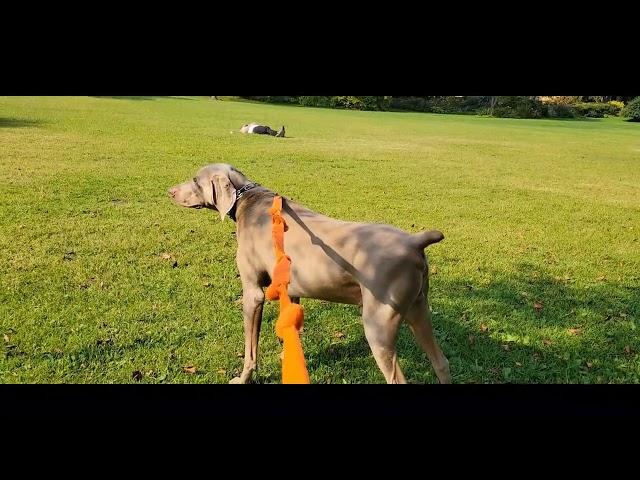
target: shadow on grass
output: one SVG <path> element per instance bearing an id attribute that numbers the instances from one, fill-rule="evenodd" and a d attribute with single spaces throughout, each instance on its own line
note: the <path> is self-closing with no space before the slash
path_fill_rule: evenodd
<path id="1" fill-rule="evenodd" d="M 545 117 L 540 120 L 546 120 L 564 122 L 588 122 L 595 123 L 603 121 L 604 117 L 600 118 L 592 117 L 576 117 L 570 118 L 550 117 Z"/>
<path id="2" fill-rule="evenodd" d="M 40 120 L 14 118 L 0 117 L 0 128 L 12 128 L 35 127 L 40 126 L 44 124 L 44 122 Z"/>
<path id="3" fill-rule="evenodd" d="M 436 336 L 445 354 L 449 359 L 454 383 L 636 383 L 640 381 L 637 354 L 640 350 L 640 338 L 636 333 L 634 321 L 640 318 L 640 286 L 603 281 L 587 287 L 576 287 L 569 278 L 555 278 L 530 264 L 521 264 L 513 275 L 487 271 L 490 281 L 482 284 L 462 281 L 448 281 L 442 272 L 432 280 L 431 298 L 434 310 L 433 321 Z M 338 381 L 345 376 L 351 383 L 384 382 L 372 355 L 361 326 L 357 326 L 343 338 L 329 340 L 315 348 L 311 345 L 306 352 L 309 372 L 331 369 L 326 381 Z M 58 359 L 71 354 L 75 360 L 70 368 L 79 372 L 81 362 L 95 362 L 105 364 L 137 349 L 157 348 L 169 351 L 187 339 L 204 333 L 190 332 L 182 339 L 154 338 L 143 336 L 123 345 L 117 342 L 99 340 L 64 354 L 48 352 L 42 358 Z M 398 352 L 402 368 L 409 383 L 436 383 L 437 379 L 425 355 L 417 345 L 409 329 L 403 325 L 398 340 Z M 331 305 L 315 303 L 305 304 L 307 322 L 320 321 L 331 313 Z M 257 383 L 280 383 L 279 372 L 259 371 L 255 379 Z M 351 324 L 360 316 L 354 306 L 352 314 L 336 308 L 335 313 Z M 273 320 L 266 317 L 263 323 L 263 334 L 269 335 Z M 237 358 L 237 371 L 228 372 L 235 375 L 241 370 L 242 360 Z M 539 301 L 543 307 L 537 311 L 534 306 Z M 180 365 L 173 365 L 171 370 L 180 371 Z M 22 354 L 11 352 L 5 356 Z"/>
<path id="4" fill-rule="evenodd" d="M 195 100 L 191 98 L 179 96 L 92 96 L 89 98 L 106 98 L 111 99 L 130 100 L 147 101 L 159 99 L 168 98 L 183 100 Z"/>
<path id="5" fill-rule="evenodd" d="M 574 287 L 570 280 L 553 278 L 529 265 L 521 265 L 516 276 L 496 278 L 486 285 L 441 281 L 432 283 L 431 299 L 437 312 L 433 315 L 435 334 L 450 362 L 454 383 L 634 383 L 639 382 L 636 352 L 640 351 L 640 342 L 633 323 L 640 315 L 640 288 L 608 282 L 596 284 L 586 289 Z M 321 349 L 309 358 L 309 369 L 339 364 L 342 371 L 361 371 L 365 363 L 370 364 L 369 369 L 377 369 L 363 332 Z M 408 328 L 403 325 L 398 340 L 398 352 L 404 373 L 410 383 L 433 383 L 437 381 L 425 354 L 420 350 Z M 544 307 L 538 312 L 533 306 L 540 301 Z"/>
<path id="6" fill-rule="evenodd" d="M 108 370 L 112 362 L 118 363 L 138 351 L 146 352 L 151 349 L 157 350 L 157 358 L 161 358 L 166 364 L 167 372 L 176 378 L 184 373 L 183 364 L 175 353 L 182 343 L 194 338 L 203 339 L 207 336 L 201 332 L 196 334 L 186 334 L 177 339 L 170 340 L 166 337 L 159 338 L 149 335 L 142 335 L 128 342 L 119 341 L 108 337 L 108 332 L 104 332 L 105 336 L 95 339 L 91 342 L 67 351 L 48 351 L 34 355 L 34 358 L 47 361 L 59 361 L 66 360 L 68 373 L 81 375 L 86 371 L 84 367 L 100 365 L 104 373 Z M 156 372 L 149 378 L 144 375 L 145 381 L 156 382 L 161 372 Z M 18 351 L 18 354 L 26 357 L 24 353 Z M 200 371 L 198 376 L 206 372 Z M 132 366 L 132 375 L 134 371 Z"/>

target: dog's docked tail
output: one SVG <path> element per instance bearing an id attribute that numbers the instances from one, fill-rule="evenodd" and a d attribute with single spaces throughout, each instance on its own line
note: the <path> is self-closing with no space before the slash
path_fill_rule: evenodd
<path id="1" fill-rule="evenodd" d="M 412 235 L 416 246 L 421 249 L 423 249 L 432 244 L 437 243 L 444 239 L 443 233 L 437 230 L 429 230 L 431 231 L 426 231 Z"/>

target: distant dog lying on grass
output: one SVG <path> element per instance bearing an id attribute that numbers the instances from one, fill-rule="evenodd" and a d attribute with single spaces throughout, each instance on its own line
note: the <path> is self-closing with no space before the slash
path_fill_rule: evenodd
<path id="1" fill-rule="evenodd" d="M 277 132 L 268 126 L 261 125 L 253 123 L 243 125 L 240 129 L 240 133 L 256 134 L 260 134 L 269 135 L 277 137 L 285 137 L 285 128 L 284 126 Z"/>

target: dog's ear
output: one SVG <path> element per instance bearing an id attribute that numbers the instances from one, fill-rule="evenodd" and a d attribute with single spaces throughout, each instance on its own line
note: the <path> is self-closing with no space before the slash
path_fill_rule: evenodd
<path id="1" fill-rule="evenodd" d="M 212 187 L 213 203 L 220 215 L 222 222 L 233 206 L 236 200 L 236 190 L 234 186 L 226 175 L 217 174 L 212 176 L 211 181 Z"/>

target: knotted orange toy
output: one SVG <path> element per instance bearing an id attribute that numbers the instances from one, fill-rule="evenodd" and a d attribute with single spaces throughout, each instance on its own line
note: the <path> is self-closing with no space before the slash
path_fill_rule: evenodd
<path id="1" fill-rule="evenodd" d="M 280 300 L 280 314 L 275 325 L 276 335 L 283 341 L 282 384 L 310 384 L 301 342 L 299 336 L 299 330 L 303 327 L 304 315 L 301 305 L 292 303 L 288 295 L 287 290 L 290 279 L 290 271 L 291 259 L 284 253 L 284 232 L 288 230 L 286 223 L 281 214 L 282 206 L 282 198 L 276 194 L 272 207 L 269 211 L 272 216 L 272 235 L 276 260 L 271 283 L 265 293 L 267 300 Z"/>

